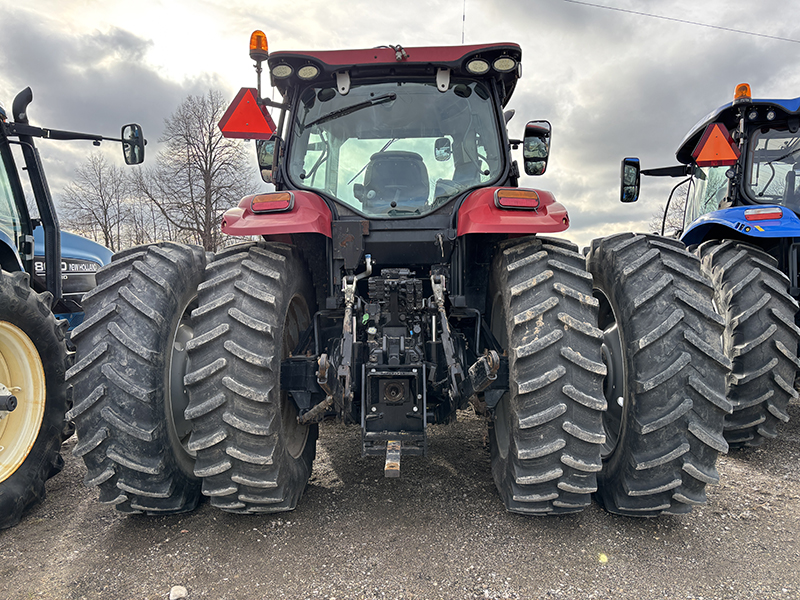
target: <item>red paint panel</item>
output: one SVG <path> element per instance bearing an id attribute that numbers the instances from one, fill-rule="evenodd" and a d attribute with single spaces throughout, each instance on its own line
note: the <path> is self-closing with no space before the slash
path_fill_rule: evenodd
<path id="1" fill-rule="evenodd" d="M 312 58 L 332 67 L 342 66 L 397 63 L 395 50 L 390 48 L 376 48 L 372 49 L 292 52 L 288 51 L 273 52 L 270 56 L 270 65 L 278 62 L 283 55 L 287 58 L 302 56 Z M 519 45 L 514 43 L 494 43 L 464 46 L 422 47 L 410 47 L 404 48 L 408 56 L 399 62 L 406 63 L 436 63 L 453 62 L 481 51 L 505 47 L 510 47 L 521 52 Z"/>
<path id="2" fill-rule="evenodd" d="M 554 196 L 549 192 L 535 189 L 540 199 L 540 207 L 536 210 L 509 210 L 498 208 L 495 204 L 495 192 L 498 187 L 489 187 L 471 193 L 464 201 L 459 210 L 458 219 L 457 236 L 476 233 L 498 233 L 521 234 L 554 233 L 566 230 L 569 226 L 569 218 L 566 208 L 555 200 Z"/>
<path id="3" fill-rule="evenodd" d="M 223 216 L 222 223 L 222 231 L 228 235 L 239 236 L 248 236 L 275 235 L 297 233 L 319 233 L 331 238 L 331 224 L 332 216 L 330 210 L 323 200 L 316 194 L 304 191 L 293 191 L 295 199 L 294 207 L 290 210 L 285 212 L 258 214 L 253 213 L 250 207 L 254 195 L 244 197 L 236 208 L 229 209 Z"/>

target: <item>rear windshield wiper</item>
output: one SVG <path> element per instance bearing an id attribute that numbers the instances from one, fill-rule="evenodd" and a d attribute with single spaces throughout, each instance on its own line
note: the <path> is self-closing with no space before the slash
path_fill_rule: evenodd
<path id="1" fill-rule="evenodd" d="M 397 96 L 395 92 L 391 92 L 368 100 L 335 110 L 303 126 L 303 130 L 314 126 L 348 115 L 361 109 L 395 100 Z"/>

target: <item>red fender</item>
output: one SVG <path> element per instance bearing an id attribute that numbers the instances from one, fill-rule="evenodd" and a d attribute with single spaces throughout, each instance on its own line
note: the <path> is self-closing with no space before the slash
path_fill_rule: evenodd
<path id="1" fill-rule="evenodd" d="M 569 226 L 569 218 L 566 208 L 556 201 L 552 193 L 541 190 L 532 190 L 539 196 L 539 206 L 535 209 L 509 209 L 497 207 L 496 194 L 499 190 L 510 189 L 522 191 L 522 188 L 511 188 L 489 187 L 477 190 L 468 195 L 458 210 L 457 236 L 476 233 L 498 233 L 521 234 L 554 233 L 566 230 Z"/>
<path id="2" fill-rule="evenodd" d="M 290 191 L 292 200 L 288 209 L 272 212 L 255 213 L 252 209 L 253 199 L 270 195 L 271 194 L 250 195 L 242 198 L 237 207 L 230 209 L 224 213 L 222 221 L 222 231 L 228 235 L 239 236 L 254 236 L 299 233 L 319 233 L 331 238 L 332 213 L 319 195 L 305 191 Z M 284 195 L 288 192 L 278 192 L 277 194 Z"/>

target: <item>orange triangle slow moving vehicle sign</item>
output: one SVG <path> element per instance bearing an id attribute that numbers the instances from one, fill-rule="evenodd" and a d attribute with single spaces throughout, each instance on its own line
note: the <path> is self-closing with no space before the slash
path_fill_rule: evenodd
<path id="1" fill-rule="evenodd" d="M 709 125 L 692 153 L 698 167 L 730 166 L 735 165 L 741 153 L 726 127 L 719 122 Z"/>
<path id="2" fill-rule="evenodd" d="M 258 91 L 254 88 L 242 88 L 238 93 L 219 122 L 219 127 L 224 137 L 231 138 L 256 139 L 269 139 L 275 131 L 276 127 L 274 122 L 264 106 L 259 106 L 257 99 Z"/>

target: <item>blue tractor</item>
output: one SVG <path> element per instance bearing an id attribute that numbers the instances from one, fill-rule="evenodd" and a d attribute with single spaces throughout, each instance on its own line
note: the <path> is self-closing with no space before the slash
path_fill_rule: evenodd
<path id="1" fill-rule="evenodd" d="M 628 203 L 638 199 L 641 175 L 683 177 L 681 184 L 689 183 L 681 239 L 701 259 L 703 270 L 714 282 L 716 307 L 725 320 L 724 350 L 734 366 L 725 390 L 735 410 L 726 418 L 725 436 L 731 447 L 756 446 L 775 436 L 778 423 L 788 421 L 788 402 L 799 397 L 793 383 L 799 366 L 798 355 L 797 300 L 800 296 L 800 218 L 800 99 L 753 99 L 749 84 L 737 85 L 733 101 L 717 109 L 701 120 L 682 141 L 676 154 L 680 166 L 641 170 L 638 158 L 625 158 L 622 164 L 621 200 Z"/>
<path id="2" fill-rule="evenodd" d="M 83 295 L 95 287 L 96 283 L 95 274 L 102 267 L 110 263 L 113 253 L 103 245 L 81 236 L 62 230 L 60 234 L 62 291 L 62 301 L 55 314 L 57 319 L 64 319 L 68 321 L 70 331 L 83 322 L 84 313 L 80 303 Z M 46 269 L 44 231 L 43 226 L 37 226 L 34 230 L 34 282 L 44 288 L 46 279 Z"/>
<path id="3" fill-rule="evenodd" d="M 29 124 L 27 114 L 33 92 L 28 88 L 15 97 L 11 120 L 0 106 L 0 530 L 15 525 L 27 508 L 44 498 L 46 480 L 60 471 L 63 465 L 60 450 L 62 441 L 72 433 L 72 426 L 64 420 L 69 404 L 65 374 L 72 361 L 67 341 L 68 329 L 84 318 L 79 302 L 83 293 L 94 287 L 94 272 L 109 260 L 109 253 L 98 244 L 61 231 L 34 139 L 110 141 L 121 142 L 127 164 L 140 164 L 144 156 L 144 141 L 140 126 L 134 124 L 123 126 L 121 139 L 36 127 Z M 39 214 L 39 220 L 31 219 L 13 149 L 16 145 L 22 157 Z"/>

